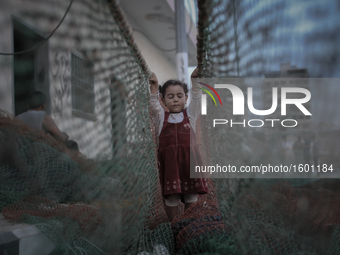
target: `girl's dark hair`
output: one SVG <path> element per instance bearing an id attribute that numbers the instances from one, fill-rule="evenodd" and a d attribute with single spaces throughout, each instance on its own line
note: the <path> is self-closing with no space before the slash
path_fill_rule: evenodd
<path id="1" fill-rule="evenodd" d="M 161 86 L 159 86 L 159 92 L 163 98 L 164 98 L 166 90 L 167 87 L 173 85 L 177 85 L 181 86 L 184 90 L 186 96 L 188 93 L 188 88 L 187 84 L 179 80 L 173 79 L 167 81 Z"/>

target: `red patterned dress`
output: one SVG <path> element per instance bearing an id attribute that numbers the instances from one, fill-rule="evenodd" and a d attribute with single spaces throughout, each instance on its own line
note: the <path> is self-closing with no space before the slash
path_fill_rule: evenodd
<path id="1" fill-rule="evenodd" d="M 187 112 L 186 108 L 183 112 L 183 121 L 178 123 L 172 123 L 168 122 L 170 112 L 165 112 L 163 126 L 159 138 L 159 147 L 158 158 L 160 165 L 159 174 L 160 172 L 160 180 L 162 187 L 162 194 L 163 196 L 175 194 L 204 194 L 208 192 L 208 186 L 204 178 L 190 178 L 190 167 L 201 166 L 203 165 L 195 137 L 194 132 L 190 132 L 191 128 Z"/>

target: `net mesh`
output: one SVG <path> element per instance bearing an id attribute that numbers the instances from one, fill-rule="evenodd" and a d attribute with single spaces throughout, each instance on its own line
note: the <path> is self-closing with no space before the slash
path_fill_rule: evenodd
<path id="1" fill-rule="evenodd" d="M 151 253 L 155 247 L 173 251 L 172 233 L 162 206 L 162 199 L 157 192 L 156 144 L 151 118 L 149 114 L 148 85 L 149 70 L 135 43 L 119 8 L 114 1 L 50 1 L 17 1 L 2 3 L 1 12 L 12 13 L 19 20 L 39 29 L 42 34 L 49 34 L 57 26 L 68 7 L 72 5 L 61 25 L 49 40 L 50 70 L 47 75 L 50 82 L 52 115 L 61 130 L 68 130 L 69 134 L 79 143 L 81 151 L 93 159 L 88 158 L 80 152 L 71 151 L 55 139 L 41 131 L 31 129 L 23 123 L 4 111 L 1 112 L 0 130 L 0 207 L 5 218 L 18 221 L 34 224 L 54 243 L 55 249 L 52 254 L 107 254 L 126 253 L 133 254 L 149 249 Z M 28 73 L 29 63 L 22 61 L 28 53 L 11 57 L 18 71 L 15 75 Z M 11 23 L 10 15 L 1 20 L 1 30 Z M 1 65 L 6 68 L 8 56 L 1 56 Z M 18 45 L 16 51 L 31 49 L 30 45 L 24 45 L 20 50 Z M 38 55 L 43 46 L 40 46 L 31 51 Z M 26 28 L 28 39 L 36 35 Z M 16 98 L 20 93 L 25 95 L 25 91 L 16 91 Z M 15 31 L 15 36 L 24 36 L 19 33 Z"/>
<path id="2" fill-rule="evenodd" d="M 229 78 L 230 84 L 238 84 L 243 91 L 242 77 L 280 77 L 280 67 L 284 63 L 290 63 L 298 67 L 307 69 L 307 76 L 294 77 L 338 77 L 339 56 L 337 48 L 338 35 L 334 35 L 339 26 L 331 23 L 338 23 L 339 5 L 334 1 L 326 1 L 322 3 L 315 1 L 276 1 L 272 2 L 260 1 L 203 1 L 198 1 L 199 14 L 197 47 L 198 73 L 205 78 Z M 217 196 L 211 200 L 216 202 L 224 227 L 207 237 L 202 233 L 202 239 L 197 239 L 198 250 L 190 248 L 185 252 L 194 254 L 198 253 L 239 254 L 314 254 L 325 253 L 336 254 L 338 247 L 338 241 L 334 241 L 338 231 L 337 202 L 339 180 L 295 179 L 215 179 L 214 184 Z M 221 117 L 210 111 L 208 117 L 201 121 L 201 130 L 205 135 L 201 141 L 201 150 L 209 154 L 208 163 L 223 162 L 225 166 L 232 162 L 236 165 L 247 166 L 272 163 L 283 163 L 286 156 L 282 150 L 282 139 L 291 134 L 276 130 L 268 134 L 255 130 L 224 128 L 214 130 L 210 127 L 212 120 Z M 326 140 L 328 135 L 338 140 L 336 135 L 327 132 L 320 134 L 320 142 L 325 149 L 331 146 Z M 231 108 L 223 118 L 231 118 L 235 121 L 241 121 L 244 117 L 233 116 Z M 309 132 L 308 127 L 293 134 L 303 136 L 304 132 Z M 298 161 L 302 162 L 303 158 L 301 151 Z M 210 211 L 208 215 L 217 215 Z M 324 112 L 330 118 L 329 112 Z M 201 212 L 205 212 L 203 205 Z"/>
<path id="3" fill-rule="evenodd" d="M 0 209 L 6 219 L 34 224 L 56 245 L 53 254 L 318 254 L 339 254 L 339 180 L 289 180 L 281 182 L 277 180 L 227 179 L 209 180 L 209 194 L 200 196 L 197 203 L 184 211 L 184 204 L 180 204 L 180 213 L 170 224 L 165 213 L 157 171 L 155 129 L 149 113 L 148 86 L 149 70 L 137 48 L 117 4 L 113 1 L 78 0 L 74 2 L 62 25 L 49 41 L 51 64 L 50 80 L 53 85 L 53 117 L 66 120 L 61 128 L 78 131 L 72 134 L 91 157 L 95 147 L 98 155 L 89 159 L 79 152 L 72 151 L 43 132 L 31 129 L 2 110 L 0 117 Z M 308 68 L 313 76 L 337 77 L 339 68 L 339 23 L 333 22 L 339 15 L 338 1 L 269 1 L 198 0 L 199 13 L 197 49 L 198 68 L 201 77 L 233 77 L 260 76 L 279 67 L 280 63 L 289 62 Z M 196 131 L 200 148 L 208 153 L 203 153 L 205 164 L 220 158 L 235 158 L 248 165 L 250 156 L 242 145 L 252 140 L 259 148 L 253 160 L 261 161 L 270 158 L 271 149 L 261 135 L 250 138 L 244 133 L 227 132 L 223 135 L 230 146 L 227 155 L 219 150 L 217 141 L 210 139 L 209 129 L 203 120 L 198 120 Z M 26 1 L 15 0 L 1 4 L 6 13 L 12 13 L 38 27 L 47 35 L 57 23 L 68 6 L 68 1 L 40 0 Z M 81 78 L 76 70 L 80 66 L 92 74 L 91 78 Z M 92 125 L 75 120 L 79 115 L 97 123 Z M 314 21 L 308 29 L 300 28 L 307 20 Z M 6 68 L 6 59 L 1 55 L 0 64 Z M 93 91 L 84 88 L 91 87 L 91 79 L 95 85 Z M 70 108 L 74 110 L 72 116 L 65 111 Z M 302 10 L 306 15 L 295 15 Z M 282 138 L 273 136 L 277 142 Z M 72 46 L 78 52 L 71 52 Z M 1 22 L 9 24 L 5 18 Z M 72 100 L 65 100 L 73 95 Z"/>

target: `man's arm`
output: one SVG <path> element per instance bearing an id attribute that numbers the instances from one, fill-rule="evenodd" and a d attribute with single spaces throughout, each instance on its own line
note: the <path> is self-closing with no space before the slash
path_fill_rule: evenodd
<path id="1" fill-rule="evenodd" d="M 65 133 L 61 132 L 50 115 L 46 114 L 43 120 L 42 125 L 43 129 L 47 132 L 51 134 L 56 140 L 63 142 L 67 140 L 68 140 L 69 136 Z"/>

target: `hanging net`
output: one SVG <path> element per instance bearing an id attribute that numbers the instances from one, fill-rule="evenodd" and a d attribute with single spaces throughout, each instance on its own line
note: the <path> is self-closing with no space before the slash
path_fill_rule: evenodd
<path id="1" fill-rule="evenodd" d="M 339 37 L 336 32 L 338 28 L 339 4 L 335 1 L 325 1 L 321 3 L 317 1 L 203 1 L 198 1 L 199 13 L 197 47 L 198 72 L 208 84 L 237 84 L 246 96 L 246 78 L 265 79 L 273 78 L 272 82 L 295 81 L 288 86 L 299 87 L 309 78 L 339 78 Z M 177 247 L 182 253 L 203 254 L 336 254 L 339 248 L 338 235 L 337 199 L 339 195 L 339 179 L 318 179 L 323 174 L 308 176 L 313 178 L 303 178 L 285 179 L 283 175 L 275 174 L 274 179 L 248 178 L 222 178 L 214 179 L 215 197 L 205 204 L 198 205 L 197 212 L 199 216 L 190 222 L 191 217 L 184 214 L 178 222 L 187 224 L 177 236 Z M 200 142 L 201 148 L 207 156 L 207 165 L 223 162 L 219 165 L 251 166 L 287 164 L 290 160 L 312 165 L 311 147 L 305 148 L 313 135 L 318 137 L 319 152 L 318 159 L 324 163 L 332 163 L 335 172 L 339 170 L 339 163 L 336 156 L 339 138 L 332 117 L 336 110 L 335 105 L 328 107 L 329 102 L 336 102 L 328 92 L 333 88 L 326 86 L 316 94 L 309 85 L 315 100 L 311 102 L 314 116 L 324 115 L 330 122 L 326 129 L 321 123 L 314 125 L 310 124 L 314 119 L 306 118 L 304 126 L 297 130 L 291 128 L 288 132 L 281 128 L 263 131 L 263 129 L 240 128 L 223 125 L 212 128 L 213 119 L 226 119 L 241 122 L 245 117 L 233 116 L 231 103 L 222 90 L 218 90 L 224 104 L 228 104 L 229 109 L 220 114 L 215 106 L 207 100 L 207 116 L 201 116 L 201 130 L 204 135 Z M 320 94 L 328 95 L 317 103 Z M 298 137 L 303 138 L 303 145 L 297 143 Z M 262 94 L 266 93 L 265 86 L 270 83 L 264 83 Z M 284 86 L 279 82 L 276 87 Z M 283 70 L 288 66 L 289 71 Z"/>
<path id="2" fill-rule="evenodd" d="M 1 11 L 15 15 L 14 25 L 14 33 L 18 38 L 26 36 L 27 41 L 33 39 L 33 44 L 21 46 L 18 42 L 15 46 L 15 51 L 27 51 L 22 54 L 11 56 L 0 56 L 1 65 L 6 69 L 9 57 L 14 61 L 16 82 L 20 82 L 20 76 L 29 73 L 29 61 L 24 61 L 31 52 L 37 55 L 47 42 L 49 44 L 50 70 L 44 74 L 50 80 L 52 117 L 56 119 L 61 118 L 58 127 L 62 130 L 71 130 L 69 134 L 79 143 L 80 152 L 70 150 L 50 136 L 41 131 L 32 129 L 10 114 L 0 111 L 0 209 L 5 219 L 34 224 L 56 245 L 52 254 L 136 254 L 140 251 L 150 251 L 164 249 L 173 254 L 174 250 L 173 235 L 162 205 L 162 199 L 157 192 L 158 183 L 156 157 L 156 146 L 152 121 L 149 112 L 149 88 L 148 79 L 150 72 L 135 44 L 129 29 L 117 4 L 113 1 L 49 1 L 15 1 L 1 4 Z M 65 15 L 59 27 L 44 45 L 40 44 L 42 39 L 31 31 L 29 25 L 40 29 L 41 34 L 49 35 Z M 1 20 L 1 30 L 11 23 L 11 15 Z M 27 85 L 29 86 L 30 78 L 27 74 Z M 19 98 L 20 90 L 15 94 Z M 21 34 L 22 30 L 28 34 Z M 92 156 L 87 158 L 84 154 Z"/>

